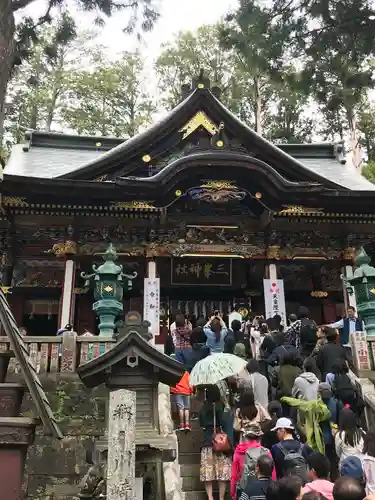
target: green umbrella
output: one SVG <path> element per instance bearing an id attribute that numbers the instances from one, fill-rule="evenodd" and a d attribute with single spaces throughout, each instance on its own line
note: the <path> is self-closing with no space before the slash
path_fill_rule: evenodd
<path id="1" fill-rule="evenodd" d="M 190 377 L 190 382 L 192 386 L 207 385 L 215 384 L 221 380 L 236 375 L 243 370 L 247 363 L 247 361 L 235 355 L 226 353 L 220 353 L 216 354 L 212 354 L 197 363 L 192 370 Z"/>

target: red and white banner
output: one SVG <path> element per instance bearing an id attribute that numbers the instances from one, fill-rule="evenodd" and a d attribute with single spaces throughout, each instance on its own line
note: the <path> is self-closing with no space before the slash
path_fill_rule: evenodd
<path id="1" fill-rule="evenodd" d="M 265 311 L 265 318 L 267 319 L 276 315 L 277 314 L 281 316 L 282 320 L 282 324 L 286 325 L 286 312 L 285 303 L 284 284 L 282 279 L 272 280 L 268 279 L 264 279 L 264 289 Z"/>

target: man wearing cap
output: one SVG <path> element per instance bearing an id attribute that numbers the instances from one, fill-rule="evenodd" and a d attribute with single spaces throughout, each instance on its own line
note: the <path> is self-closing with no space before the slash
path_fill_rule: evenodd
<path id="1" fill-rule="evenodd" d="M 286 475 L 284 459 L 288 453 L 296 453 L 301 455 L 306 462 L 307 467 L 307 457 L 314 451 L 307 445 L 302 443 L 293 437 L 294 427 L 292 421 L 288 418 L 283 417 L 278 419 L 275 426 L 272 430 L 275 431 L 279 442 L 272 447 L 271 450 L 275 465 L 278 480 Z"/>

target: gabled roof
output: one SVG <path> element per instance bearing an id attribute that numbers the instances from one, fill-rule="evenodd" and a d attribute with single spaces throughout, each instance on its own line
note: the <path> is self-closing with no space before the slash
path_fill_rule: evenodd
<path id="1" fill-rule="evenodd" d="M 154 367 L 156 375 L 159 381 L 167 385 L 176 385 L 181 378 L 185 370 L 184 365 L 164 354 L 158 350 L 135 331 L 131 331 L 110 350 L 98 357 L 78 367 L 77 372 L 84 384 L 88 387 L 92 388 L 106 382 L 110 374 L 110 369 L 116 365 L 123 362 L 129 355 L 134 356 L 138 356 Z"/>
<path id="2" fill-rule="evenodd" d="M 249 154 L 267 163 L 287 179 L 298 181 L 318 182 L 329 188 L 374 191 L 375 186 L 364 178 L 360 174 L 350 163 L 344 160 L 342 152 L 343 146 L 335 144 L 274 145 L 258 134 L 235 117 L 215 96 L 208 88 L 202 88 L 198 86 L 177 106 L 161 120 L 144 132 L 124 141 L 115 138 L 85 137 L 48 133 L 32 132 L 27 146 L 16 146 L 5 169 L 5 174 L 77 180 L 96 180 L 122 170 L 122 177 L 137 176 L 140 167 L 145 165 L 142 160 L 145 155 L 156 161 L 166 156 L 171 149 L 181 142 L 183 128 L 198 112 L 203 112 L 218 126 L 223 122 L 226 135 L 233 137 L 248 150 Z"/>
<path id="3" fill-rule="evenodd" d="M 31 395 L 39 416 L 47 432 L 57 439 L 62 439 L 63 436 L 58 426 L 47 397 L 44 391 L 34 366 L 29 356 L 28 351 L 13 315 L 4 294 L 0 288 L 0 321 L 9 339 L 10 345 L 19 364 L 27 386 Z"/>

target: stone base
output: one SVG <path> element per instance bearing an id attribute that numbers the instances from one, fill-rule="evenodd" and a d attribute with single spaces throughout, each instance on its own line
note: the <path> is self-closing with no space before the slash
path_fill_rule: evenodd
<path id="1" fill-rule="evenodd" d="M 8 500 L 20 500 L 22 487 L 24 466 L 28 446 L 33 443 L 35 430 L 38 421 L 34 419 L 21 417 L 0 417 L 0 474 L 1 498 Z"/>

